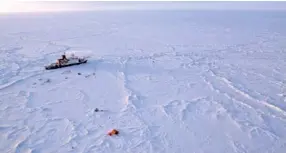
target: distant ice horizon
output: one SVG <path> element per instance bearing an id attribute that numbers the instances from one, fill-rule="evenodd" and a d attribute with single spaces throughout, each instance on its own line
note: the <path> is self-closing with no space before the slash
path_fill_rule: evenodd
<path id="1" fill-rule="evenodd" d="M 73 11 L 88 11 L 123 10 L 217 10 L 221 11 L 228 10 L 243 10 L 266 11 L 282 11 L 286 10 L 286 2 L 253 2 L 245 2 L 241 1 L 237 2 L 191 2 L 193 1 L 185 2 L 147 2 L 149 1 L 141 2 L 135 2 L 137 1 L 129 2 L 123 2 L 117 1 L 113 2 L 107 1 L 103 2 L 93 1 L 30 1 L 7 1 L 3 0 L 5 1 L 0 2 L 0 13 L 27 12 L 50 12 Z"/>

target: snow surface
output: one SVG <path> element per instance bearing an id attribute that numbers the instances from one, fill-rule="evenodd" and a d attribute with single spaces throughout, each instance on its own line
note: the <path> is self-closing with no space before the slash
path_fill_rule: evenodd
<path id="1" fill-rule="evenodd" d="M 156 153 L 285 153 L 286 149 L 286 26 L 286 13 L 282 12 L 192 11 L 97 11 L 99 12 L 39 13 L 13 14 L 0 15 L 0 153 Z M 55 70 L 44 70 L 45 65 L 55 62 L 64 52 L 76 52 L 77 55 L 90 57 L 88 63 L 81 65 Z M 118 136 L 110 137 L 106 133 L 114 128 L 120 131 Z M 94 111 L 97 107 L 101 111 Z"/>

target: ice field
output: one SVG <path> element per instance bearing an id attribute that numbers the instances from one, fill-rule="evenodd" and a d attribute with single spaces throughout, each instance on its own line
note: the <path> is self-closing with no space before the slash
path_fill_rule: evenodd
<path id="1" fill-rule="evenodd" d="M 0 15 L 0 153 L 7 153 L 203 153 L 285 153 L 286 147 L 286 13 L 278 11 L 114 11 L 86 11 L 88 12 L 22 13 Z M 65 52 L 74 52 L 78 55 L 88 57 L 88 63 L 54 70 L 45 70 L 44 66 L 54 62 Z M 108 136 L 107 132 L 115 127 L 120 133 L 116 136 Z"/>

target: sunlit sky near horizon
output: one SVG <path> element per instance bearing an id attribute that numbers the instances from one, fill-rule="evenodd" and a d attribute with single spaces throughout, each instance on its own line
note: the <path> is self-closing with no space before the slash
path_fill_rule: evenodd
<path id="1" fill-rule="evenodd" d="M 109 2 L 105 1 L 106 2 L 86 1 L 69 1 L 61 0 L 60 2 L 56 0 L 47 0 L 43 1 L 31 0 L 0 0 L 0 13 L 23 12 L 44 12 L 67 11 L 78 11 L 115 10 L 149 10 L 147 9 L 168 10 L 172 9 L 181 10 L 286 10 L 286 2 L 270 2 L 246 2 L 248 1 L 234 2 L 229 1 L 227 2 L 202 2 L 204 1 L 198 2 L 157 2 L 147 1 L 143 2 L 129 1 L 122 2 L 118 1 Z"/>

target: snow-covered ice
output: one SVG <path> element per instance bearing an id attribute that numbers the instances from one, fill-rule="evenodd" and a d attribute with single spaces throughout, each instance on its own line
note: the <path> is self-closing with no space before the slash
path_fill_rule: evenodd
<path id="1" fill-rule="evenodd" d="M 92 11 L 90 12 L 40 13 L 4 14 L 0 15 L 0 153 L 155 153 L 284 153 L 286 149 L 286 12 L 240 11 Z M 89 60 L 86 64 L 54 70 L 44 70 L 44 66 L 49 64 L 65 53 L 73 52 L 81 56 L 87 56 Z M 110 137 L 106 133 L 114 128 L 120 131 L 118 136 Z M 96 108 L 103 111 L 95 111 Z"/>

